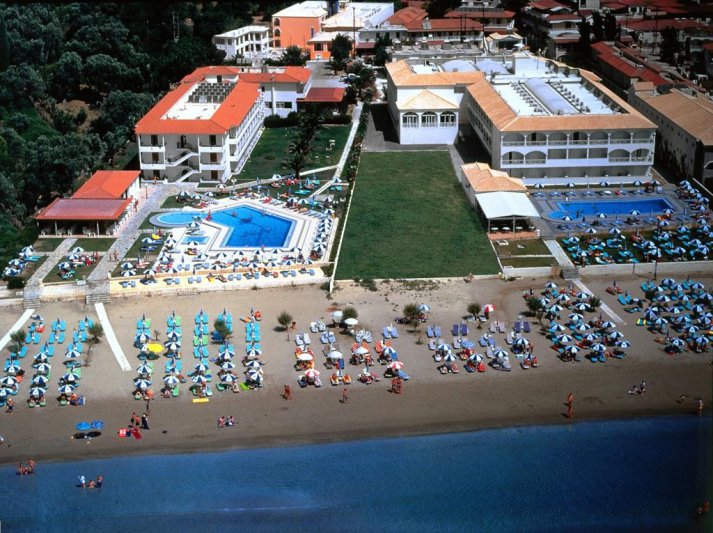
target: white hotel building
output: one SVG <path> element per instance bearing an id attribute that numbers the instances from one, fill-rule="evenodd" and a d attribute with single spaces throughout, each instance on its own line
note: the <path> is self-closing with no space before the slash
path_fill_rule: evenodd
<path id="1" fill-rule="evenodd" d="M 460 126 L 469 125 L 488 151 L 492 168 L 504 171 L 530 185 L 541 182 L 550 184 L 647 181 L 651 179 L 656 130 L 655 125 L 604 86 L 599 78 L 590 72 L 571 68 L 556 62 L 535 57 L 522 51 L 512 55 L 441 62 L 422 60 L 413 64 L 403 60 L 387 65 L 387 98 L 390 113 L 401 144 L 452 144 L 455 140 Z"/>
<path id="2" fill-rule="evenodd" d="M 218 49 L 226 53 L 226 60 L 231 60 L 239 56 L 248 58 L 259 57 L 267 53 L 271 50 L 270 27 L 264 26 L 250 25 L 233 30 L 220 34 L 214 35 L 212 39 L 214 46 Z"/>
<path id="3" fill-rule="evenodd" d="M 160 100 L 136 125 L 140 166 L 145 179 L 158 179 L 172 181 L 209 181 L 226 182 L 232 175 L 240 172 L 262 132 L 264 117 L 270 114 L 286 115 L 297 108 L 297 99 L 305 96 L 309 89 L 310 70 L 297 67 L 277 68 L 262 72 L 243 72 L 237 67 L 213 66 L 198 69 L 183 79 L 179 85 Z"/>

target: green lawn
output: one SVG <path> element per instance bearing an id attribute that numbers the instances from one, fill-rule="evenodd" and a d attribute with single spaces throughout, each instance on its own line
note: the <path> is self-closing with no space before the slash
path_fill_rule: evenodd
<path id="1" fill-rule="evenodd" d="M 85 239 L 78 239 L 76 243 L 73 247 L 78 246 L 83 248 L 87 252 L 104 252 L 108 251 L 110 247 L 114 244 L 115 240 L 114 238 L 87 238 Z"/>
<path id="2" fill-rule="evenodd" d="M 40 238 L 35 242 L 33 246 L 36 251 L 41 252 L 52 252 L 63 242 L 64 238 Z"/>
<path id="3" fill-rule="evenodd" d="M 558 264 L 554 257 L 516 257 L 502 258 L 501 259 L 503 266 L 511 266 L 516 268 L 537 267 L 545 267 Z"/>
<path id="4" fill-rule="evenodd" d="M 287 153 L 287 148 L 293 137 L 296 128 L 266 128 L 251 154 L 250 158 L 243 169 L 237 177 L 237 182 L 252 181 L 257 177 L 268 180 L 274 174 L 288 174 L 287 170 L 280 166 Z M 316 135 L 311 157 L 306 169 L 333 165 L 337 163 L 348 137 L 350 129 L 350 125 L 329 125 L 322 128 Z M 332 151 L 327 150 L 330 138 L 335 140 L 335 147 Z"/>
<path id="5" fill-rule="evenodd" d="M 162 209 L 179 209 L 187 205 L 185 202 L 180 202 L 177 200 L 177 196 L 173 195 L 175 196 L 170 196 L 165 200 L 161 206 Z"/>
<path id="6" fill-rule="evenodd" d="M 485 231 L 455 177 L 448 152 L 428 152 L 363 153 L 338 267 L 337 279 L 368 278 L 409 278 L 461 276 L 469 274 L 493 274 L 498 272 L 498 265 Z"/>
<path id="7" fill-rule="evenodd" d="M 3 121 L 7 121 L 11 114 L 18 113 L 25 116 L 28 122 L 28 127 L 19 134 L 27 141 L 33 141 L 43 135 L 48 136 L 53 136 L 59 133 L 40 116 L 34 106 L 20 109 L 13 109 L 12 112 L 4 109 L 0 110 L 0 116 Z"/>
<path id="8" fill-rule="evenodd" d="M 511 256 L 536 255 L 544 255 L 551 256 L 551 252 L 543 242 L 539 239 L 533 239 L 535 240 L 515 241 L 510 241 L 508 246 L 502 246 L 494 244 L 498 254 L 501 258 Z"/>

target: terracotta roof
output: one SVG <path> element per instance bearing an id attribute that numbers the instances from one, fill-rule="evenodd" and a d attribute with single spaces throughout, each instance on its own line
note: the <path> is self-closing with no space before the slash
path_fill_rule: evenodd
<path id="1" fill-rule="evenodd" d="M 558 2 L 554 0 L 539 0 L 541 1 L 529 3 L 528 6 L 538 10 L 545 11 L 556 9 L 571 9 L 566 5 Z"/>
<path id="2" fill-rule="evenodd" d="M 703 44 L 703 48 L 709 51 L 713 51 L 713 42 L 707 42 Z"/>
<path id="3" fill-rule="evenodd" d="M 401 110 L 443 110 L 458 109 L 458 105 L 436 94 L 429 90 L 422 90 L 407 100 L 403 103 L 396 105 Z"/>
<path id="4" fill-rule="evenodd" d="M 181 81 L 181 83 L 196 82 L 204 80 L 207 76 L 234 76 L 239 73 L 239 69 L 235 67 L 220 65 L 214 66 L 199 67 L 190 74 L 186 75 Z"/>
<path id="5" fill-rule="evenodd" d="M 571 44 L 580 42 L 578 37 L 566 36 L 557 36 L 553 39 L 555 43 L 560 44 Z"/>
<path id="6" fill-rule="evenodd" d="M 300 100 L 300 102 L 331 103 L 339 103 L 344 99 L 345 88 L 337 87 L 311 87 L 305 97 L 306 98 Z"/>
<path id="7" fill-rule="evenodd" d="M 624 22 L 623 26 L 631 30 L 655 32 L 661 32 L 663 29 L 671 27 L 677 30 L 702 29 L 711 28 L 711 25 L 694 20 L 685 19 L 679 20 L 666 19 L 662 20 L 650 19 L 645 19 L 647 20 L 629 21 L 628 24 Z"/>
<path id="8" fill-rule="evenodd" d="M 493 123 L 497 129 L 501 129 L 518 117 L 516 114 L 484 77 L 483 76 L 473 84 L 468 87 L 469 92 Z"/>
<path id="9" fill-rule="evenodd" d="M 637 66 L 632 64 L 621 57 L 610 52 L 600 54 L 596 59 L 600 61 L 612 67 L 612 68 L 630 78 L 639 78 L 654 82 L 657 85 L 669 84 L 671 82 L 662 77 L 656 72 L 646 66 Z"/>
<path id="10" fill-rule="evenodd" d="M 445 18 L 469 18 L 481 20 L 484 19 L 498 19 L 505 18 L 510 19 L 514 17 L 516 13 L 512 11 L 505 10 L 491 11 L 487 11 L 483 12 L 479 10 L 473 10 L 463 11 L 453 10 L 444 15 Z"/>
<path id="11" fill-rule="evenodd" d="M 511 177 L 505 172 L 492 169 L 487 163 L 474 162 L 476 163 L 466 164 L 461 166 L 465 176 L 474 192 L 478 193 L 487 192 L 507 191 L 516 192 L 523 192 L 527 190 L 520 179 Z"/>
<path id="12" fill-rule="evenodd" d="M 168 119 L 163 117 L 180 98 L 190 91 L 195 83 L 183 83 L 178 87 L 164 96 L 136 125 L 135 130 L 137 134 L 223 134 L 231 128 L 240 124 L 247 114 L 259 96 L 257 85 L 244 81 L 239 80 L 233 89 L 209 119 Z"/>
<path id="13" fill-rule="evenodd" d="M 57 198 L 48 206 L 41 211 L 36 217 L 37 220 L 68 220 L 72 221 L 87 220 L 116 220 L 124 213 L 131 203 L 133 199 L 96 199 L 74 198 Z"/>
<path id="14" fill-rule="evenodd" d="M 663 115 L 682 129 L 708 145 L 713 144 L 713 101 L 703 97 L 689 96 L 676 90 L 674 90 L 667 94 L 649 96 L 645 93 L 639 95 L 644 102 Z"/>
<path id="15" fill-rule="evenodd" d="M 101 170 L 94 173 L 72 196 L 72 198 L 97 199 L 119 198 L 139 176 L 140 170 L 122 171 Z"/>
<path id="16" fill-rule="evenodd" d="M 395 25 L 404 25 L 415 20 L 422 20 L 427 17 L 428 13 L 424 10 L 416 7 L 412 7 L 408 6 L 395 12 L 392 16 L 387 19 L 390 24 Z"/>
<path id="17" fill-rule="evenodd" d="M 418 74 L 414 73 L 408 63 L 404 60 L 398 61 L 386 64 L 386 69 L 388 74 L 392 79 L 397 87 L 440 86 L 450 86 L 460 84 L 466 85 L 473 83 L 485 75 L 481 72 L 476 71 L 466 72 L 443 72 L 424 74 Z"/>
<path id="18" fill-rule="evenodd" d="M 439 19 L 416 20 L 403 24 L 410 31 L 453 31 L 482 30 L 483 26 L 482 24 L 472 19 L 456 19 L 443 18 Z M 430 26 L 429 28 L 424 28 L 424 24 Z"/>
<path id="19" fill-rule="evenodd" d="M 310 79 L 311 73 L 309 69 L 302 67 L 288 66 L 281 72 L 275 72 L 243 73 L 239 74 L 239 80 L 254 83 L 267 83 L 271 82 L 284 83 L 305 83 Z"/>

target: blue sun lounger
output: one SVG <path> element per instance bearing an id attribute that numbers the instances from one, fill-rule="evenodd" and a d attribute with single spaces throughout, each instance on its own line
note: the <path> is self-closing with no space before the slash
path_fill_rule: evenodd
<path id="1" fill-rule="evenodd" d="M 433 338 L 434 336 L 434 332 L 432 326 L 428 326 L 427 329 L 427 337 L 429 338 Z"/>
<path id="2" fill-rule="evenodd" d="M 392 338 L 399 338 L 399 334 L 397 329 L 395 326 L 391 326 L 390 329 L 391 334 Z"/>
<path id="3" fill-rule="evenodd" d="M 435 326 L 434 331 L 435 336 L 436 338 L 440 338 L 441 336 L 441 327 L 439 326 Z"/>
<path id="4" fill-rule="evenodd" d="M 455 337 L 459 335 L 459 328 L 458 324 L 453 324 L 451 332 L 454 337 Z"/>

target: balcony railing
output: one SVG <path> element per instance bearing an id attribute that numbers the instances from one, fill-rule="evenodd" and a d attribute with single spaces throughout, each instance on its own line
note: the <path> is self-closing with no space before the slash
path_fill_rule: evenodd
<path id="1" fill-rule="evenodd" d="M 539 146 L 561 146 L 572 145 L 576 146 L 595 145 L 620 144 L 654 144 L 654 139 L 639 139 L 611 138 L 609 139 L 599 139 L 577 140 L 572 139 L 566 140 L 530 141 L 504 141 L 500 144 L 504 147 L 516 147 Z"/>

